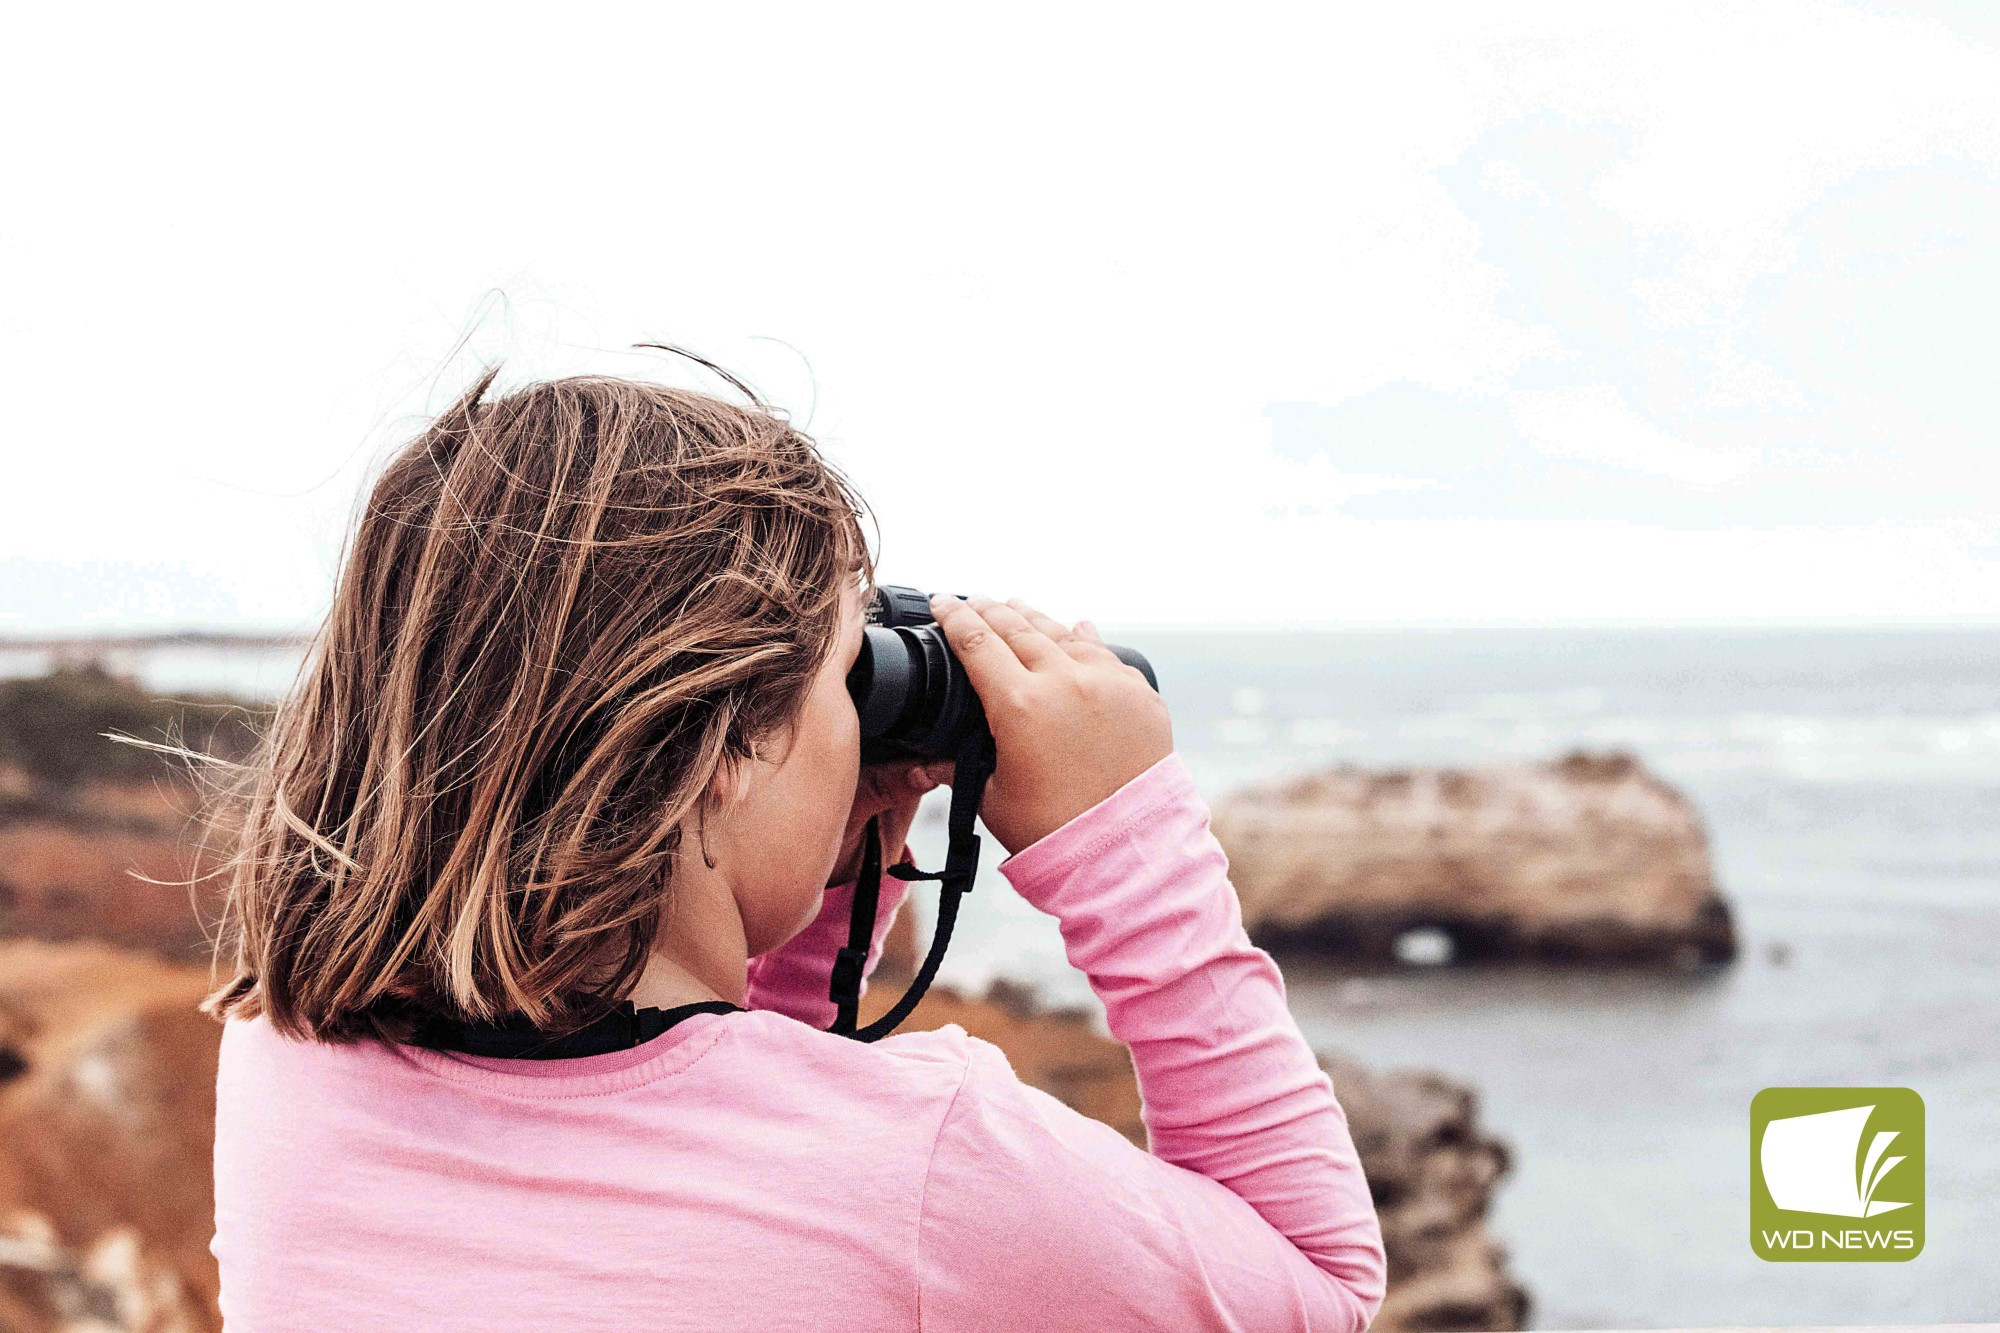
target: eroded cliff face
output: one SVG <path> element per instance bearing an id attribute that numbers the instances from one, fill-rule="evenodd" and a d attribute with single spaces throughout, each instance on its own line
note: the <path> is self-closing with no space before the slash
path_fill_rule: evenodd
<path id="1" fill-rule="evenodd" d="M 1696 966 L 1733 960 L 1737 946 L 1730 911 L 1715 885 L 1707 838 L 1698 814 L 1683 795 L 1626 755 L 1573 755 L 1543 764 L 1381 772 L 1345 767 L 1234 793 L 1215 804 L 1214 830 L 1228 853 L 1248 929 L 1260 945 L 1387 961 L 1413 929 L 1442 931 L 1458 961 L 1505 959 Z"/>
<path id="2" fill-rule="evenodd" d="M 49 944 L 15 941 L 0 943 L 0 1179 L 0 1328 L 25 1330 L 129 1329 L 163 1333 L 218 1327 L 215 1267 L 207 1249 L 213 1208 L 210 1166 L 218 1027 L 195 1010 L 207 986 L 207 972 L 98 944 Z"/>
<path id="3" fill-rule="evenodd" d="M 1509 1148 L 1480 1124 L 1476 1094 L 1470 1087 L 1429 1071 L 1373 1072 L 1344 1056 L 1321 1056 L 1346 1111 L 1382 1224 L 1390 1274 L 1387 1298 L 1375 1324 L 1377 1330 L 1497 1330 L 1525 1328 L 1530 1306 L 1528 1292 L 1510 1273 L 1506 1251 L 1489 1233 L 1486 1222 L 1497 1186 L 1512 1166 Z"/>

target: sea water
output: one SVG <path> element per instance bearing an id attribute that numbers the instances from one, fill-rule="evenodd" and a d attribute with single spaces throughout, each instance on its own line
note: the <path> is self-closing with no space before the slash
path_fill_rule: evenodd
<path id="1" fill-rule="evenodd" d="M 1534 1298 L 1536 1327 L 1606 1327 L 2000 1320 L 2000 632 L 1524 631 L 1110 634 L 1149 653 L 1174 712 L 1176 741 L 1211 800 L 1246 782 L 1334 764 L 1469 764 L 1549 758 L 1573 748 L 1629 750 L 1692 797 L 1708 823 L 1721 890 L 1736 908 L 1743 958 L 1715 975 L 1509 967 L 1368 971 L 1282 957 L 1294 1013 L 1316 1048 L 1348 1050 L 1379 1067 L 1432 1067 L 1479 1089 L 1484 1125 L 1513 1144 L 1516 1168 L 1500 1189 L 1490 1224 Z M 1902 1264 L 1771 1264 L 1751 1253 L 1748 1208 L 1750 1098 L 1764 1086 L 1910 1086 L 1928 1108 L 1927 1243 L 1921 1256 Z M 1001 852 L 989 848 L 987 872 L 966 906 L 945 979 L 976 989 L 1001 974 L 1031 981 L 1054 1002 L 1088 1003 L 1087 986 L 1064 962 L 1053 921 L 1026 907 L 989 868 Z M 931 809 L 912 843 L 924 864 L 942 856 L 941 810 Z"/>

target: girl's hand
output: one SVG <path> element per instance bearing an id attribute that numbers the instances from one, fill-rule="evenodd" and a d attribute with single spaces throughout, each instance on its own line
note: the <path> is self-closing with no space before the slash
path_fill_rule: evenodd
<path id="1" fill-rule="evenodd" d="M 1024 849 L 1107 797 L 1173 751 L 1171 723 L 1166 704 L 1138 670 L 1116 658 L 1087 620 L 1069 629 L 1017 599 L 1004 604 L 977 595 L 966 601 L 939 595 L 930 608 L 980 698 L 995 739 L 996 767 L 983 796 L 981 818 L 1010 854 Z"/>
<path id="2" fill-rule="evenodd" d="M 870 818 L 879 814 L 884 869 L 893 864 L 904 846 L 923 794 L 938 786 L 948 784 L 955 766 L 949 761 L 927 766 L 913 760 L 862 767 L 840 854 L 827 887 L 853 882 L 859 875 L 866 824 Z"/>

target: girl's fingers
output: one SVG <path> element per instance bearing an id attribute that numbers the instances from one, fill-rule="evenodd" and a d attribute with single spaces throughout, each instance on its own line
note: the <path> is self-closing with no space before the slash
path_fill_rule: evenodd
<path id="1" fill-rule="evenodd" d="M 982 597 L 974 597 L 971 604 L 991 628 L 1003 638 L 1019 660 L 1031 670 L 1045 669 L 1052 663 L 1067 660 L 1067 656 L 1050 637 L 1032 624 L 1021 612 L 1006 604 Z"/>
<path id="2" fill-rule="evenodd" d="M 1008 599 L 1007 604 L 1026 618 L 1028 622 L 1057 644 L 1074 637 L 1074 631 L 1064 626 L 1059 622 L 1036 609 L 1021 599 Z"/>
<path id="3" fill-rule="evenodd" d="M 1061 641 L 1061 645 L 1075 661 L 1087 663 L 1099 663 L 1118 660 L 1097 632 L 1094 623 L 1087 620 L 1080 620 L 1069 637 Z"/>
<path id="4" fill-rule="evenodd" d="M 1080 621 L 1075 629 L 1067 627 L 1020 599 L 1009 599 L 1007 605 L 1018 612 L 1070 657 L 1079 662 L 1100 661 L 1112 655 L 1095 632 L 1095 627 L 1087 621 Z M 1091 627 L 1088 636 L 1082 632 L 1085 626 Z"/>
<path id="5" fill-rule="evenodd" d="M 1008 643 L 970 602 L 938 594 L 932 601 L 933 616 L 982 700 L 1003 697 L 1031 673 Z"/>

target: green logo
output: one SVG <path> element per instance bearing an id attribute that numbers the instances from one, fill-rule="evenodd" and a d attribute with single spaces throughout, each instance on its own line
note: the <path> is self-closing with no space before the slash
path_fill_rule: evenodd
<path id="1" fill-rule="evenodd" d="M 1782 1262 L 1893 1262 L 1914 1259 L 1924 1245 L 1924 1104 L 1916 1092 L 1901 1088 L 1768 1088 L 1757 1094 L 1751 1105 L 1751 1236 L 1754 1252 L 1763 1259 Z"/>

